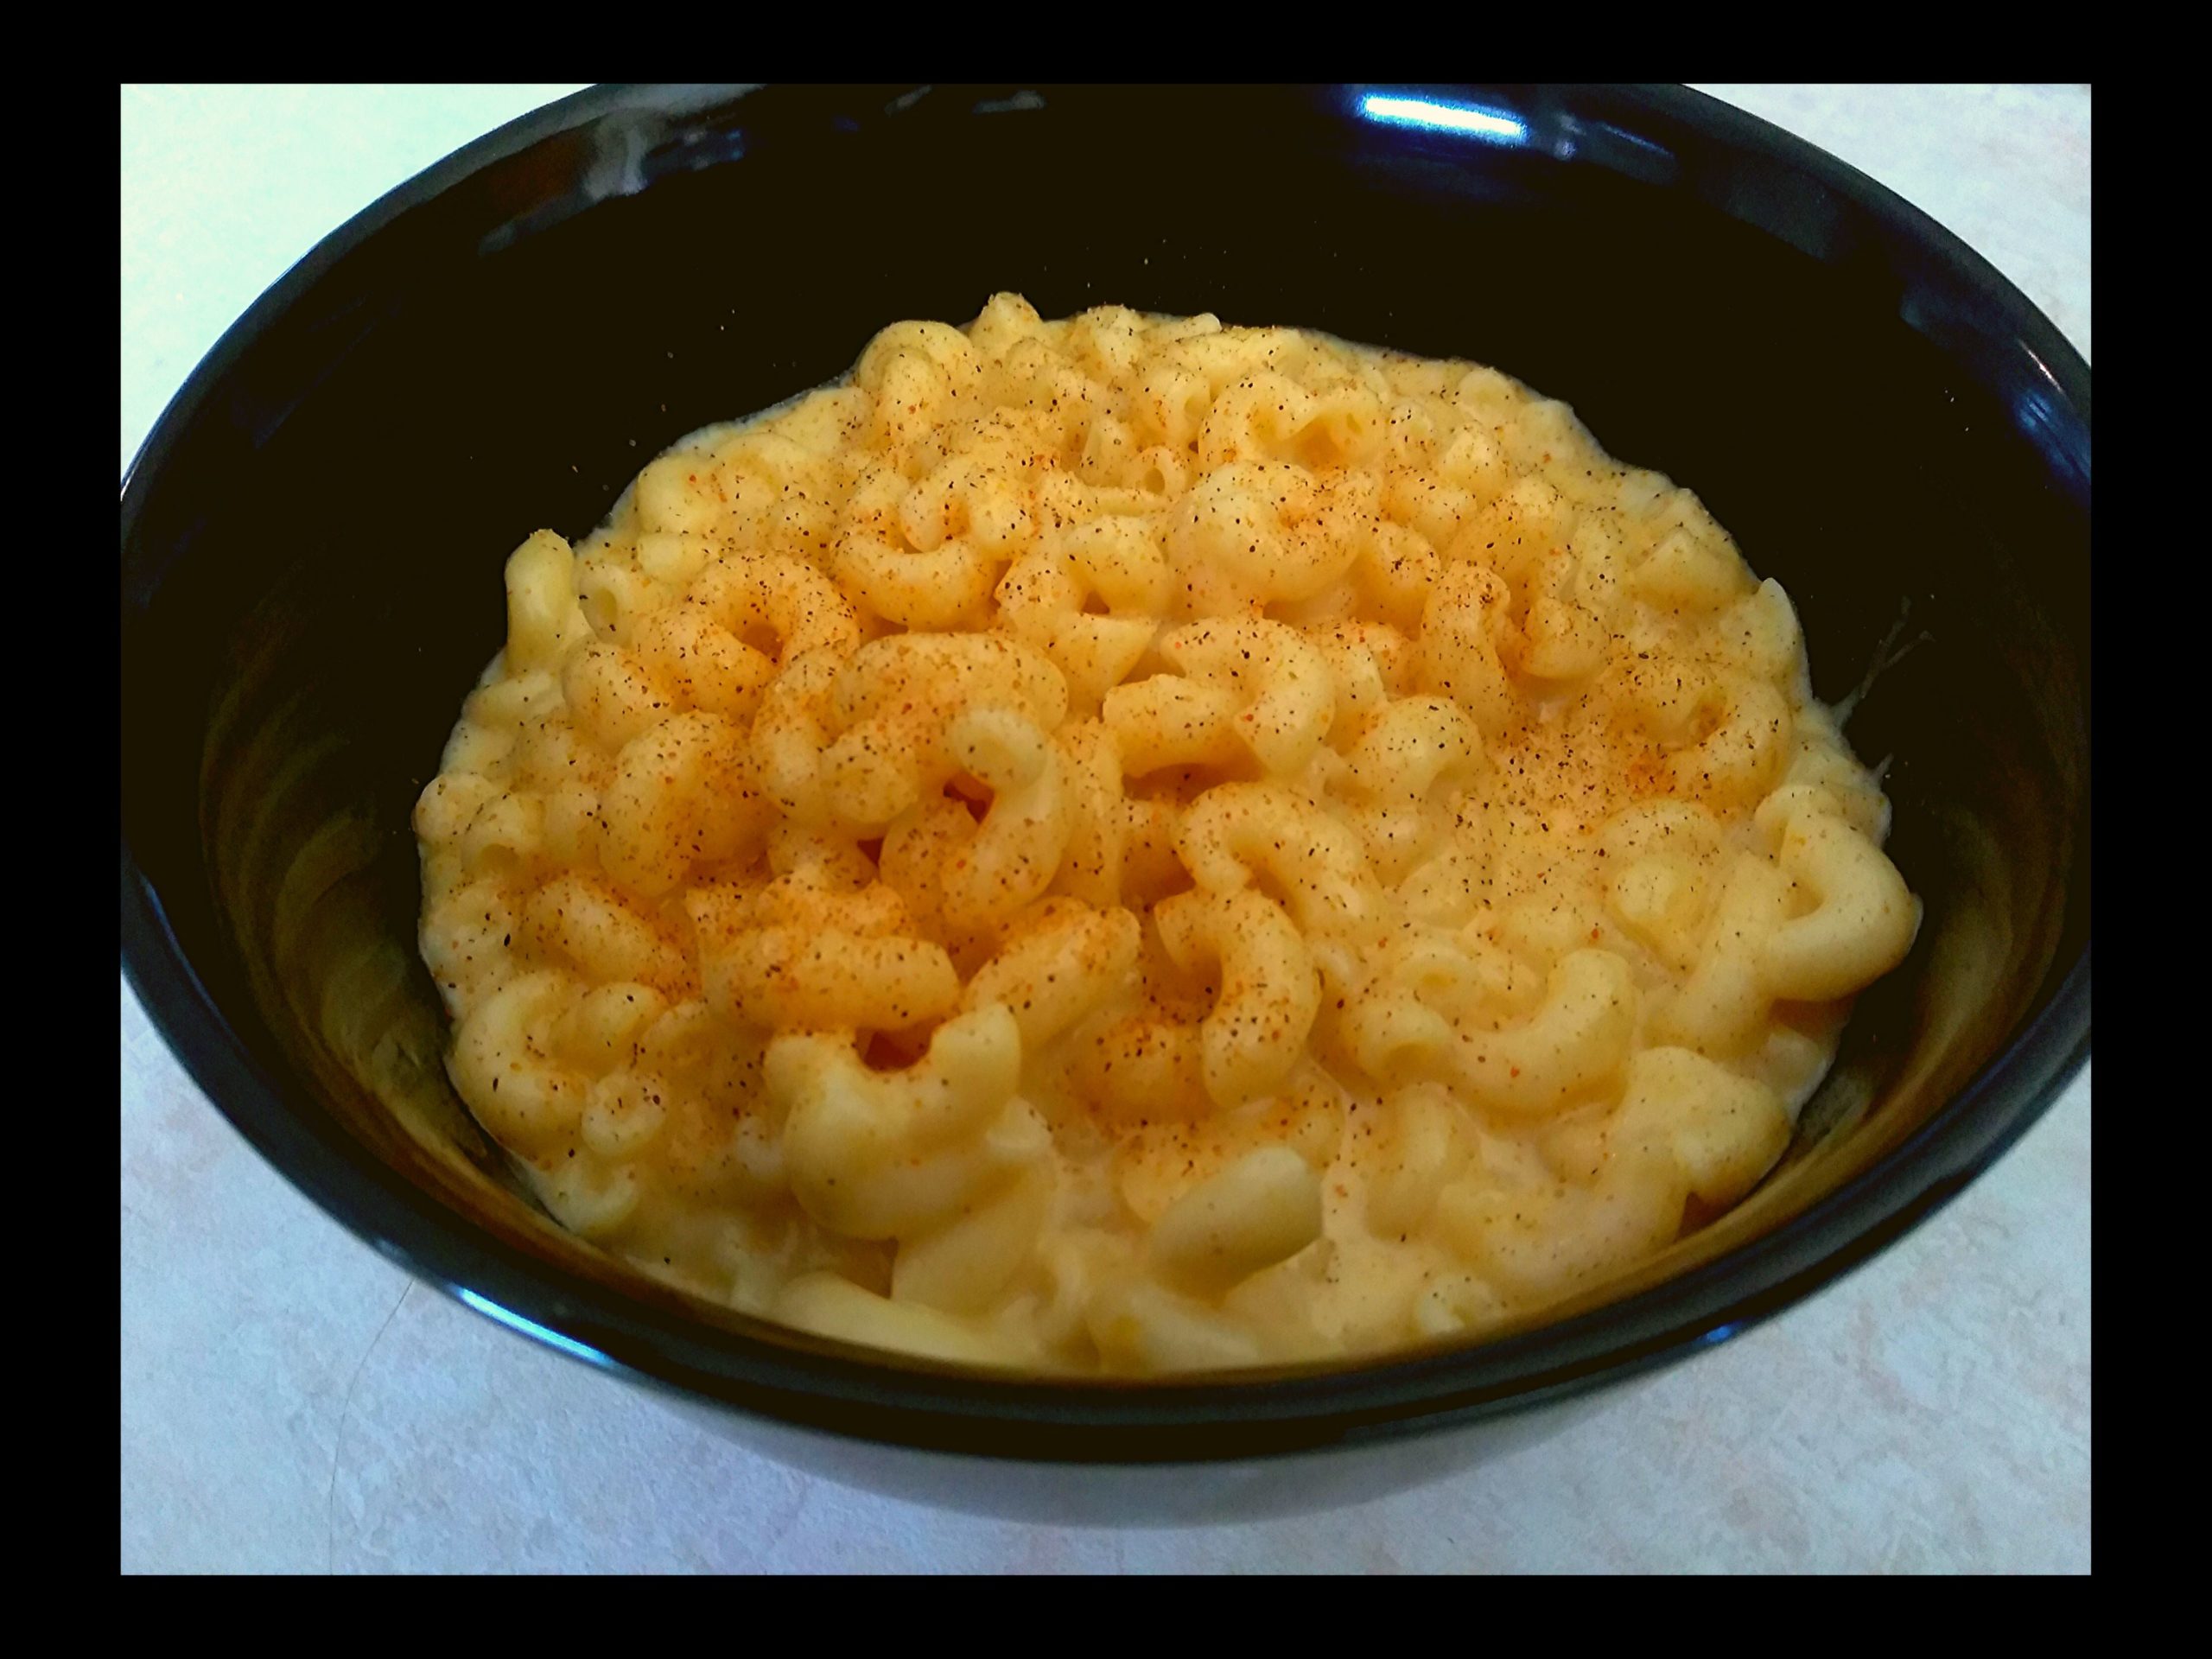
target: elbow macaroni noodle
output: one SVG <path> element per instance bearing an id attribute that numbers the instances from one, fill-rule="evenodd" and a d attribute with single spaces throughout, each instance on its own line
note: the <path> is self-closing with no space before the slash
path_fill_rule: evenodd
<path id="1" fill-rule="evenodd" d="M 453 1080 L 561 1222 L 689 1290 L 812 1332 L 944 1359 L 1037 1370 L 1172 1372 L 1370 1352 L 1486 1327 L 1615 1275 L 1762 1179 L 1830 1058 L 1846 1000 L 1906 954 L 1920 908 L 1882 849 L 1889 806 L 1810 690 L 1795 613 L 1688 491 L 1608 458 L 1567 409 L 1486 368 L 1397 356 L 1305 333 L 1099 308 L 1056 324 L 1000 295 L 969 328 L 903 322 L 876 336 L 848 379 L 745 423 L 702 430 L 653 461 L 580 545 L 539 530 L 507 561 L 508 642 L 471 696 L 415 817 L 425 872 L 422 949 L 454 1018 Z"/>

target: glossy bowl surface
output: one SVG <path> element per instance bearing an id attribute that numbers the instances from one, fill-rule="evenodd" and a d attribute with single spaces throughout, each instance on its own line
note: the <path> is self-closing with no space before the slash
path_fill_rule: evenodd
<path id="1" fill-rule="evenodd" d="M 1835 159 L 1704 96 L 1674 88 L 599 88 L 531 114 L 429 168 L 328 237 L 238 321 L 178 393 L 133 466 L 122 494 L 121 953 L 143 1004 L 197 1082 L 264 1156 L 318 1204 L 410 1271 L 564 1351 L 863 1459 L 862 1441 L 1007 1459 L 1156 1464 L 1355 1446 L 1557 1402 L 1725 1339 L 1861 1262 L 1954 1194 L 2046 1109 L 2088 1052 L 2090 372 L 2049 321 L 1988 265 L 1924 216 Z M 413 947 L 417 881 L 408 815 L 467 688 L 501 640 L 501 561 L 540 524 L 580 537 L 658 448 L 702 423 L 751 412 L 841 372 L 875 328 L 906 316 L 965 320 L 996 289 L 1023 291 L 1049 316 L 1102 302 L 1323 328 L 1357 340 L 1492 363 L 1573 405 L 1611 453 L 1689 484 L 1800 607 L 1821 696 L 1854 698 L 1849 735 L 1885 772 L 1897 811 L 1891 850 L 1929 910 L 1908 963 L 1867 995 L 1784 1165 L 1748 1203 L 1621 1285 L 1529 1329 L 1363 1365 L 1156 1382 L 1008 1379 L 862 1352 L 645 1287 L 537 1213 L 454 1100 L 438 1062 L 443 1022 Z"/>

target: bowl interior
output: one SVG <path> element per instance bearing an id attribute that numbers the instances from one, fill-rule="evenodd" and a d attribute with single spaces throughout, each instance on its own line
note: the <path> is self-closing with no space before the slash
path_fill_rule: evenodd
<path id="1" fill-rule="evenodd" d="M 688 1351 L 707 1370 L 828 1348 L 645 1288 L 543 1220 L 451 1094 L 439 1060 L 443 1020 L 413 943 L 419 890 L 409 815 L 467 689 L 501 641 L 503 558 L 540 524 L 580 537 L 660 447 L 703 423 L 746 414 L 842 372 L 874 330 L 900 317 L 967 320 L 994 290 L 1022 291 L 1048 316 L 1098 303 L 1322 328 L 1363 342 L 1493 364 L 1573 405 L 1609 451 L 1690 485 L 1800 608 L 1820 696 L 1857 698 L 1847 731 L 1895 801 L 1892 855 L 1929 909 L 1911 958 L 1866 996 L 1785 1166 L 1749 1203 L 1605 1299 L 1729 1255 L 1805 1213 L 1928 1128 L 2048 1005 L 2085 954 L 2088 917 L 2088 444 L 2085 391 L 2032 370 L 2039 317 L 1946 245 L 1870 213 L 1798 146 L 1688 94 L 1458 92 L 1519 123 L 1516 143 L 1365 119 L 1357 94 L 1268 90 L 979 93 L 770 90 L 740 97 L 587 95 L 467 151 L 327 244 L 233 333 L 163 422 L 124 500 L 124 902 L 156 922 L 130 948 L 155 1014 L 227 1111 L 315 1196 L 375 1232 L 348 1192 L 377 1189 L 396 1245 L 435 1277 L 493 1272 L 556 1326 L 610 1306 L 582 1287 L 628 1286 L 658 1319 L 736 1332 Z M 1958 1169 L 1901 1175 L 1900 1205 Z"/>

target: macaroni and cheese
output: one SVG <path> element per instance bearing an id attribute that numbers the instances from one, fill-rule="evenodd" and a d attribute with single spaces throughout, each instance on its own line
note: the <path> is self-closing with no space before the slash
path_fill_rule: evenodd
<path id="1" fill-rule="evenodd" d="M 1486 1327 L 1583 1290 L 1656 1252 L 1762 1179 L 1831 1058 L 1847 1000 L 1907 952 L 1919 906 L 1883 850 L 1888 803 L 1810 691 L 1796 616 L 1688 491 L 1609 458 L 1564 405 L 1472 363 L 1421 360 L 1306 333 L 1097 308 L 1056 323 L 1002 294 L 969 327 L 901 322 L 874 337 L 848 378 L 747 422 L 699 431 L 652 462 L 582 543 L 539 530 L 506 563 L 508 640 L 469 699 L 416 816 L 424 877 L 422 950 L 454 1019 L 451 1077 L 558 1220 L 664 1279 L 755 1314 L 860 1343 L 984 1364 L 1057 1370 L 1180 1371 L 1370 1352 Z"/>

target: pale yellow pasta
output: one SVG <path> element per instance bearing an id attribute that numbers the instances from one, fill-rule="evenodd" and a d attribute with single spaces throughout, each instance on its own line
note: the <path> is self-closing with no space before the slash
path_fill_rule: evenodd
<path id="1" fill-rule="evenodd" d="M 1279 784 L 1229 783 L 1205 791 L 1180 813 L 1174 846 L 1192 880 L 1204 890 L 1224 893 L 1240 891 L 1257 880 L 1281 894 L 1300 928 L 1311 936 L 1358 929 L 1376 919 L 1381 898 L 1357 835 L 1323 806 Z"/>
<path id="2" fill-rule="evenodd" d="M 1158 633 L 1157 614 L 1165 606 L 1166 572 L 1163 559 L 1140 522 L 1107 518 L 1077 527 L 1014 560 L 997 591 L 1001 615 L 1008 630 L 1049 657 L 1067 679 L 1071 692 L 1085 708 L 1093 707 L 1132 671 Z M 1106 614 L 1094 614 L 1084 607 L 1096 601 L 1105 606 Z"/>
<path id="3" fill-rule="evenodd" d="M 1320 1181 L 1311 1166 L 1289 1147 L 1270 1147 L 1254 1151 L 1174 1202 L 1153 1226 L 1149 1243 L 1149 1264 L 1166 1283 L 1217 1298 L 1254 1274 L 1301 1250 L 1320 1236 L 1324 1217 Z"/>
<path id="4" fill-rule="evenodd" d="M 1046 732 L 1018 711 L 987 706 L 967 709 L 947 727 L 947 752 L 963 771 L 989 791 L 989 804 L 980 823 L 941 876 L 941 912 L 948 927 L 963 934 L 1011 923 L 1030 901 L 1041 896 L 1058 871 L 1071 830 L 1071 813 L 1058 754 Z"/>
<path id="5" fill-rule="evenodd" d="M 1175 895 L 1154 906 L 1153 915 L 1165 949 L 1176 967 L 1196 977 L 1210 975 L 1218 982 L 1218 993 L 1199 1026 L 1198 1053 L 1204 1087 L 1216 1106 L 1226 1109 L 1269 1092 L 1289 1077 L 1319 1008 L 1320 985 L 1305 940 L 1290 918 L 1266 895 L 1248 888 L 1225 896 L 1195 893 Z"/>
<path id="6" fill-rule="evenodd" d="M 537 531 L 507 561 L 507 642 L 471 696 L 414 818 L 423 867 L 423 954 L 453 1014 L 453 1083 L 562 1224 L 684 1290 L 830 1339 L 1001 1369 L 1172 1373 L 1348 1356 L 1479 1333 L 1605 1283 L 1755 1187 L 1783 1154 L 1853 995 L 1910 949 L 1920 908 L 1883 850 L 1889 804 L 1810 690 L 1796 613 L 1688 492 L 1609 458 L 1567 410 L 1489 368 L 1404 357 L 1301 332 L 1098 308 L 1058 322 L 1002 294 L 968 327 L 905 321 L 875 337 L 846 379 L 743 423 L 698 431 L 651 462 L 587 538 Z"/>

